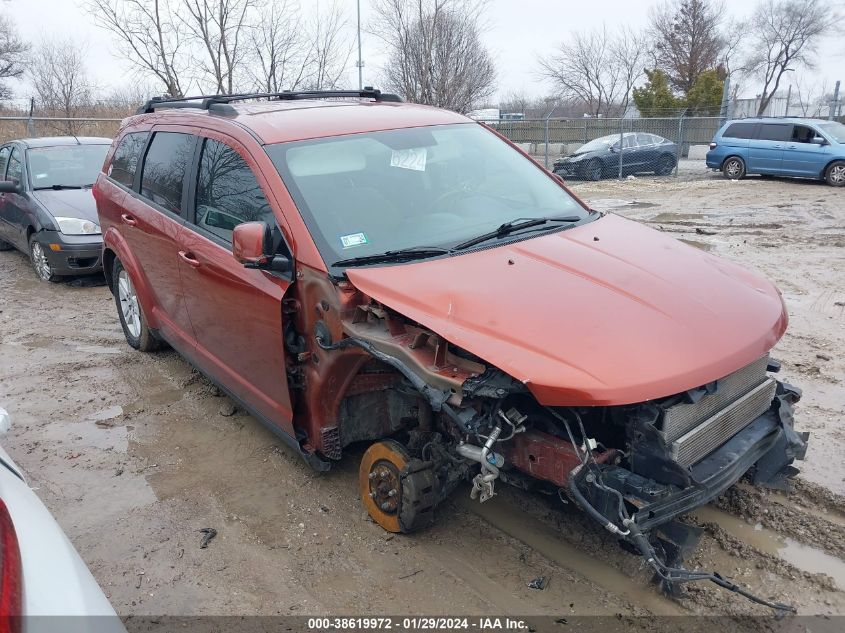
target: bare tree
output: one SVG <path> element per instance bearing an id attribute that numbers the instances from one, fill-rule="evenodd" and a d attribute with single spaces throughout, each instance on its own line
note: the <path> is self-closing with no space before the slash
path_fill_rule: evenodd
<path id="1" fill-rule="evenodd" d="M 248 43 L 250 33 L 253 28 L 253 18 L 258 19 L 254 12 L 262 3 L 257 0 L 182 0 L 185 10 L 182 19 L 190 36 L 204 54 L 199 56 L 196 60 L 204 79 L 212 82 L 218 94 L 233 94 L 246 57 L 246 51 L 244 44 Z"/>
<path id="2" fill-rule="evenodd" d="M 721 33 L 723 5 L 713 0 L 669 0 L 650 11 L 650 31 L 654 44 L 653 52 L 656 67 L 665 73 L 672 88 L 687 96 L 702 73 L 716 67 L 720 52 L 725 44 Z"/>
<path id="3" fill-rule="evenodd" d="M 52 116 L 67 118 L 79 117 L 83 110 L 91 107 L 96 87 L 90 79 L 86 67 L 86 47 L 68 39 L 66 40 L 44 40 L 36 48 L 28 65 L 27 73 L 31 82 L 39 108 Z M 58 125 L 66 134 L 74 134 L 78 132 L 76 123 L 69 120 Z"/>
<path id="4" fill-rule="evenodd" d="M 251 33 L 251 46 L 253 58 L 247 66 L 247 71 L 254 85 L 259 91 L 270 92 L 278 92 L 284 89 L 297 89 L 307 78 L 310 62 L 307 44 L 304 40 L 302 18 L 297 4 L 292 0 L 280 0 L 272 3 L 262 13 L 262 18 Z"/>
<path id="5" fill-rule="evenodd" d="M 827 81 L 823 79 L 821 82 L 810 83 L 814 79 L 804 74 L 803 76 L 797 76 L 793 84 L 795 91 L 797 104 L 801 111 L 803 117 L 817 117 L 821 116 L 823 107 L 832 99 L 829 91 Z"/>
<path id="6" fill-rule="evenodd" d="M 336 0 L 324 14 L 318 9 L 312 17 L 306 29 L 308 44 L 307 62 L 308 74 L 305 84 L 307 88 L 315 90 L 331 89 L 336 87 L 347 67 L 353 48 L 353 43 L 344 34 L 347 23 L 341 4 Z"/>
<path id="7" fill-rule="evenodd" d="M 818 45 L 821 39 L 830 32 L 837 18 L 826 3 L 819 0 L 764 0 L 757 7 L 749 23 L 749 34 L 751 38 L 750 51 L 745 64 L 749 71 L 761 75 L 762 87 L 758 115 L 764 114 L 772 98 L 779 88 L 784 74 L 802 67 L 810 68 L 814 66 Z"/>
<path id="8" fill-rule="evenodd" d="M 397 91 L 410 101 L 448 108 L 460 112 L 467 112 L 492 94 L 495 80 L 495 69 L 492 58 L 480 40 L 482 10 L 486 3 L 482 0 L 377 0 L 372 9 L 375 16 L 371 30 L 387 44 L 388 59 L 385 71 L 387 87 Z"/>
<path id="9" fill-rule="evenodd" d="M 109 31 L 116 37 L 123 57 L 138 70 L 151 74 L 163 84 L 165 93 L 171 96 L 181 96 L 183 92 L 183 74 L 187 65 L 184 55 L 185 39 L 184 24 L 175 17 L 174 4 L 177 0 L 87 0 L 86 8 L 97 25 Z"/>
<path id="10" fill-rule="evenodd" d="M 615 111 L 624 112 L 627 107 L 633 87 L 643 74 L 643 68 L 646 57 L 647 44 L 644 37 L 628 29 L 622 28 L 614 34 L 609 33 L 605 27 L 591 32 L 572 32 L 568 41 L 563 43 L 551 56 L 540 58 L 540 75 L 552 82 L 563 99 L 581 102 L 589 115 L 605 116 Z"/>
<path id="11" fill-rule="evenodd" d="M 11 91 L 3 80 L 9 78 L 17 78 L 23 74 L 26 56 L 30 48 L 28 44 L 19 38 L 16 27 L 12 21 L 4 15 L 0 15 L 0 99 L 8 99 L 11 95 Z"/>

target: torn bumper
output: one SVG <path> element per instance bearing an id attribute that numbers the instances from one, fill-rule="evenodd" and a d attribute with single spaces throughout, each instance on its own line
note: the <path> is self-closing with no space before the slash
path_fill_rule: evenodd
<path id="1" fill-rule="evenodd" d="M 707 503 L 720 495 L 751 470 L 754 484 L 782 489 L 788 487 L 787 478 L 798 471 L 791 466 L 794 460 L 802 460 L 806 453 L 808 433 L 796 433 L 793 427 L 792 405 L 800 396 L 800 392 L 785 384 L 778 383 L 778 393 L 771 407 L 715 451 L 689 468 L 693 483 L 685 488 L 660 483 L 615 466 L 606 467 L 603 472 L 604 482 L 621 493 L 637 510 L 633 517 L 640 529 L 645 532 Z M 592 501 L 604 510 L 607 516 L 615 516 L 614 499 L 602 499 L 594 487 Z"/>

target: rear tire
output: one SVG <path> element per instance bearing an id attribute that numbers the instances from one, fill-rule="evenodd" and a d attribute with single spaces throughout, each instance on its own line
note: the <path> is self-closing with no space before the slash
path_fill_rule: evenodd
<path id="1" fill-rule="evenodd" d="M 744 162 L 740 157 L 732 156 L 725 160 L 722 167 L 722 171 L 725 177 L 732 180 L 741 180 L 746 174 L 746 166 Z"/>
<path id="2" fill-rule="evenodd" d="M 829 165 L 825 173 L 825 179 L 828 184 L 835 187 L 840 187 L 845 186 L 845 161 L 836 161 Z"/>
<path id="3" fill-rule="evenodd" d="M 158 348 L 159 344 L 147 325 L 147 321 L 138 299 L 134 284 L 131 278 L 119 259 L 115 259 L 113 266 L 113 292 L 120 322 L 127 342 L 131 347 L 143 352 L 151 352 Z"/>
<path id="4" fill-rule="evenodd" d="M 39 280 L 49 282 L 56 282 L 60 280 L 59 276 L 53 273 L 53 270 L 46 256 L 43 246 L 37 241 L 35 233 L 29 238 L 30 259 L 35 273 Z"/>

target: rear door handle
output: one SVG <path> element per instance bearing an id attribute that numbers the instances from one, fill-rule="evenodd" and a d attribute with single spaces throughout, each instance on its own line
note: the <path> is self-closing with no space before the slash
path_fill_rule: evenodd
<path id="1" fill-rule="evenodd" d="M 194 257 L 193 253 L 188 252 L 184 251 L 179 251 L 178 253 L 181 259 L 191 266 L 195 268 L 200 266 L 200 262 Z"/>
<path id="2" fill-rule="evenodd" d="M 128 214 L 122 214 L 121 217 L 122 221 L 129 226 L 136 226 L 137 224 L 137 220 L 132 216 Z"/>
<path id="3" fill-rule="evenodd" d="M 789 145 L 788 144 L 787 149 L 796 149 L 797 146 L 795 145 Z"/>

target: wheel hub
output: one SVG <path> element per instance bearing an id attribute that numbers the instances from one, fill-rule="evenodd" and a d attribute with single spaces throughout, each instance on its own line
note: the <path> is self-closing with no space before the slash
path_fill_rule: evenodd
<path id="1" fill-rule="evenodd" d="M 384 513 L 394 515 L 398 512 L 401 495 L 401 482 L 399 472 L 393 464 L 385 461 L 380 461 L 373 464 L 368 476 L 369 482 L 369 494 L 378 508 Z"/>

